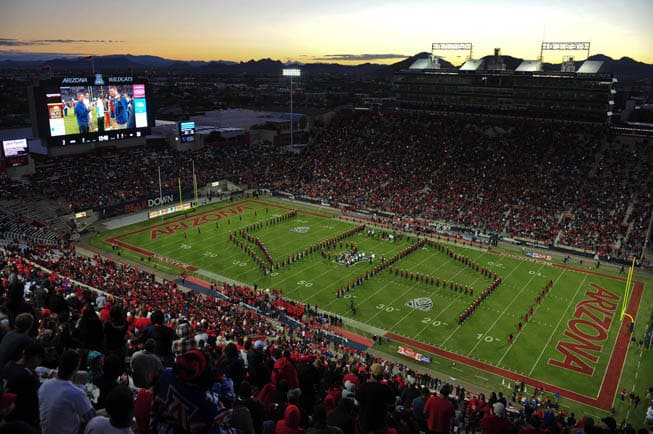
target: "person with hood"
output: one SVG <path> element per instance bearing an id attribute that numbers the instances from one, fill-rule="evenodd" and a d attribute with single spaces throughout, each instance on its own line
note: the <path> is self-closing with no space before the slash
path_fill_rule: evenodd
<path id="1" fill-rule="evenodd" d="M 304 428 L 300 426 L 300 412 L 298 407 L 293 404 L 288 404 L 284 412 L 284 418 L 277 422 L 275 430 L 275 434 L 300 434 L 305 432 Z"/>
<path id="2" fill-rule="evenodd" d="M 274 364 L 271 379 L 271 383 L 277 387 L 282 378 L 286 380 L 289 389 L 299 388 L 299 381 L 296 367 L 294 365 L 290 359 L 289 353 L 284 354 L 282 348 L 277 348 L 275 351 L 275 358 L 276 360 Z"/>
<path id="3" fill-rule="evenodd" d="M 178 337 L 178 339 L 173 341 L 172 346 L 173 354 L 177 357 L 197 347 L 194 339 L 193 332 L 191 325 L 187 322 L 182 322 L 177 325 L 176 330 L 176 334 Z"/>

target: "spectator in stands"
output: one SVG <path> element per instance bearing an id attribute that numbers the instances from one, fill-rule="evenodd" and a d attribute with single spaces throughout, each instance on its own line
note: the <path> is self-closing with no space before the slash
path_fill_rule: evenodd
<path id="1" fill-rule="evenodd" d="M 66 350 L 62 355 L 58 367 L 57 376 L 44 382 L 38 392 L 41 429 L 43 434 L 78 434 L 82 426 L 95 416 L 95 411 L 84 391 L 74 385 L 71 380 L 79 368 L 80 358 L 79 354 L 72 350 Z"/>
<path id="2" fill-rule="evenodd" d="M 124 371 L 122 367 L 123 363 L 119 356 L 115 354 L 108 354 L 104 359 L 104 363 L 102 367 L 102 373 L 101 377 L 97 379 L 96 383 L 100 393 L 95 406 L 98 409 L 105 407 L 105 400 L 111 391 L 127 379 L 122 377 Z"/>
<path id="3" fill-rule="evenodd" d="M 239 390 L 241 382 L 245 379 L 246 373 L 243 360 L 242 359 L 235 343 L 231 342 L 224 347 L 222 357 L 223 360 L 218 363 L 224 367 L 224 374 L 233 381 L 233 386 L 234 390 Z"/>
<path id="4" fill-rule="evenodd" d="M 250 383 L 259 390 L 270 381 L 273 364 L 266 346 L 264 342 L 260 340 L 255 341 L 251 350 L 247 354 L 249 378 Z"/>
<path id="5" fill-rule="evenodd" d="M 384 433 L 388 426 L 387 414 L 390 408 L 395 402 L 395 397 L 393 392 L 387 385 L 382 383 L 384 375 L 384 369 L 381 364 L 375 363 L 370 367 L 370 376 L 369 380 L 361 385 L 357 397 L 359 404 L 359 422 L 362 433 Z"/>
<path id="6" fill-rule="evenodd" d="M 105 407 L 108 417 L 102 416 L 97 416 L 90 420 L 84 429 L 84 434 L 133 434 L 131 426 L 134 415 L 134 398 L 133 393 L 127 385 L 119 385 L 112 390 L 107 396 L 105 402 Z"/>
<path id="7" fill-rule="evenodd" d="M 82 314 L 77 322 L 73 331 L 73 335 L 81 348 L 83 348 L 100 352 L 104 352 L 104 336 L 103 325 L 92 305 L 86 305 L 82 310 Z"/>
<path id="8" fill-rule="evenodd" d="M 162 360 L 164 366 L 171 366 L 173 361 L 172 344 L 173 341 L 176 337 L 175 332 L 170 328 L 164 325 L 164 315 L 161 310 L 157 310 L 152 313 L 151 318 L 152 324 L 143 330 L 143 336 L 145 339 L 152 338 L 156 341 L 156 353 Z"/>
<path id="9" fill-rule="evenodd" d="M 263 429 L 265 410 L 262 403 L 253 396 L 253 391 L 251 386 L 247 381 L 243 381 L 238 390 L 237 398 L 234 404 L 234 410 L 240 407 L 244 407 L 248 409 L 252 422 L 255 434 L 263 434 Z"/>
<path id="10" fill-rule="evenodd" d="M 400 400 L 401 405 L 406 408 L 410 408 L 415 398 L 419 397 L 420 393 L 420 387 L 416 384 L 416 380 L 414 376 L 408 374 L 406 377 L 407 386 L 402 390 Z"/>
<path id="11" fill-rule="evenodd" d="M 15 329 L 10 331 L 5 335 L 0 343 L 0 366 L 4 366 L 7 362 L 15 360 L 21 355 L 24 348 L 35 341 L 29 334 L 34 324 L 34 317 L 29 313 L 21 313 L 16 318 L 14 323 Z"/>
<path id="12" fill-rule="evenodd" d="M 355 417 L 355 408 L 353 399 L 347 398 L 341 398 L 339 401 L 335 410 L 327 416 L 327 424 L 331 426 L 338 426 L 346 434 L 353 434 L 357 433 L 357 425 Z"/>
<path id="13" fill-rule="evenodd" d="M 196 344 L 193 335 L 193 331 L 191 326 L 186 320 L 177 324 L 176 329 L 176 334 L 178 339 L 173 341 L 172 346 L 172 350 L 175 357 L 179 356 L 195 348 Z"/>
<path id="14" fill-rule="evenodd" d="M 217 393 L 210 390 L 213 383 L 213 374 L 210 368 L 212 364 L 205 352 L 194 349 L 176 358 L 173 368 L 168 368 L 164 370 L 156 387 L 152 411 L 151 426 L 152 433 L 158 434 L 184 432 L 214 432 L 229 433 L 234 432 L 229 425 L 230 411 L 222 404 Z M 180 405 L 184 406 L 185 412 L 180 415 L 178 410 Z"/>
<path id="15" fill-rule="evenodd" d="M 130 361 L 133 380 L 135 386 L 139 388 L 147 388 L 151 386 L 164 370 L 164 368 L 160 358 L 155 354 L 156 342 L 154 339 L 150 338 L 145 341 L 142 349 L 133 354 Z"/>
<path id="16" fill-rule="evenodd" d="M 540 428 L 542 424 L 541 418 L 537 414 L 532 414 L 528 420 L 528 423 L 518 431 L 518 434 L 544 434 L 547 432 Z M 592 428 L 594 424 L 592 419 L 588 418 L 585 422 L 584 429 L 587 434 Z"/>
<path id="17" fill-rule="evenodd" d="M 283 348 L 275 348 L 275 361 L 271 377 L 271 383 L 277 387 L 283 379 L 287 384 L 288 389 L 293 389 L 299 387 L 299 381 L 297 371 L 295 366 L 290 359 L 290 353 L 288 352 L 284 353 Z"/>
<path id="18" fill-rule="evenodd" d="M 505 406 L 500 402 L 495 402 L 492 407 L 492 411 L 480 420 L 480 426 L 483 434 L 510 434 L 514 429 L 512 424 L 505 416 Z"/>
<path id="19" fill-rule="evenodd" d="M 33 424 L 35 428 L 39 428 L 39 410 L 38 391 L 40 384 L 39 380 L 33 369 L 40 365 L 44 355 L 44 349 L 39 343 L 31 343 L 23 348 L 21 357 L 15 361 L 10 361 L 4 366 L 0 372 L 0 378 L 6 383 L 5 388 L 6 391 L 16 394 L 15 409 L 8 415 L 7 420 L 20 420 L 29 424 Z"/>
<path id="20" fill-rule="evenodd" d="M 63 295 L 63 289 L 61 286 L 57 286 L 54 290 L 50 289 L 46 303 L 46 307 L 53 313 L 58 315 L 61 318 L 68 318 L 70 313 L 69 307 Z"/>
<path id="21" fill-rule="evenodd" d="M 114 304 L 110 310 L 109 321 L 104 324 L 105 345 L 107 354 L 116 354 L 122 361 L 127 353 L 127 338 L 128 324 L 125 317 L 125 312 L 120 304 Z"/>
<path id="22" fill-rule="evenodd" d="M 425 404 L 424 413 L 427 419 L 427 426 L 431 434 L 447 434 L 453 425 L 455 417 L 455 408 L 449 399 L 450 389 L 449 385 L 446 384 L 440 387 L 440 396 L 432 395 Z"/>
<path id="23" fill-rule="evenodd" d="M 300 426 L 300 411 L 298 407 L 294 404 L 290 404 L 286 406 L 284 413 L 284 417 L 277 422 L 275 429 L 275 434 L 300 434 L 305 432 L 304 428 Z"/>
<path id="24" fill-rule="evenodd" d="M 10 325 L 13 326 L 17 316 L 23 313 L 27 313 L 35 317 L 35 311 L 31 304 L 27 303 L 24 299 L 24 286 L 22 282 L 16 279 L 16 280 L 9 284 L 5 306 L 8 312 L 8 316 Z"/>
<path id="25" fill-rule="evenodd" d="M 329 425 L 327 422 L 327 413 L 325 407 L 320 405 L 316 407 L 313 413 L 313 426 L 306 430 L 306 434 L 344 434 L 343 430 L 337 426 Z"/>
<path id="26" fill-rule="evenodd" d="M 424 414 L 424 407 L 429 397 L 430 393 L 428 388 L 423 386 L 420 390 L 419 396 L 415 397 L 412 402 L 410 407 L 412 411 L 413 415 L 419 426 L 422 431 L 426 432 L 427 428 L 427 422 L 426 418 Z"/>

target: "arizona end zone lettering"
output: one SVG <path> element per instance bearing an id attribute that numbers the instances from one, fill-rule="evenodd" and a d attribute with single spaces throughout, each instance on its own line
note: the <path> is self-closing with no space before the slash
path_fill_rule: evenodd
<path id="1" fill-rule="evenodd" d="M 198 216 L 193 219 L 191 223 L 183 222 L 169 225 L 162 229 L 156 229 L 151 232 L 151 240 L 155 240 L 159 235 L 168 235 L 173 234 L 178 231 L 196 227 L 210 222 L 214 222 L 227 217 L 241 214 L 246 210 L 253 209 L 250 207 L 246 206 L 238 206 L 234 208 L 230 208 L 224 211 L 218 211 L 210 212 L 201 216 Z"/>
<path id="2" fill-rule="evenodd" d="M 610 326 L 615 314 L 620 298 L 612 293 L 594 284 L 590 284 L 595 292 L 588 291 L 584 294 L 590 298 L 577 304 L 574 314 L 574 319 L 567 322 L 567 329 L 562 333 L 572 341 L 561 341 L 556 346 L 557 351 L 564 356 L 564 360 L 549 359 L 548 364 L 591 376 L 595 370 L 594 366 L 598 361 L 598 355 L 602 349 L 602 343 L 607 340 Z"/>

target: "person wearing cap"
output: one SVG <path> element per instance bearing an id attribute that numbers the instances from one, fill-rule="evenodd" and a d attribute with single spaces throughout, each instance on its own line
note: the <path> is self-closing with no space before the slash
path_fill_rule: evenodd
<path id="1" fill-rule="evenodd" d="M 455 408 L 449 399 L 450 387 L 446 384 L 440 387 L 440 396 L 434 395 L 430 396 L 424 407 L 424 413 L 427 419 L 427 426 L 431 434 L 445 434 L 449 433 L 455 419 Z"/>
<path id="2" fill-rule="evenodd" d="M 387 417 L 389 410 L 395 403 L 395 397 L 393 392 L 388 385 L 382 383 L 384 372 L 383 366 L 375 362 L 371 367 L 369 380 L 360 386 L 357 397 L 359 404 L 359 420 L 361 433 L 380 432 L 385 433 L 388 427 L 388 422 Z"/>
<path id="3" fill-rule="evenodd" d="M 32 343 L 23 349 L 21 357 L 17 360 L 8 362 L 2 369 L 0 373 L 0 378 L 6 382 L 6 391 L 16 394 L 15 409 L 8 415 L 7 420 L 21 420 L 38 428 L 39 412 L 38 390 L 40 383 L 38 378 L 34 370 L 41 362 L 45 353 L 42 345 L 36 343 Z"/>
<path id="4" fill-rule="evenodd" d="M 41 430 L 43 434 L 78 434 L 82 426 L 95 416 L 95 412 L 91 403 L 85 392 L 70 381 L 79 368 L 80 360 L 79 354 L 72 350 L 66 350 L 62 355 L 59 362 L 57 376 L 44 382 L 38 392 Z"/>
<path id="5" fill-rule="evenodd" d="M 176 334 L 178 337 L 178 339 L 173 341 L 172 345 L 172 349 L 173 353 L 176 357 L 181 355 L 195 348 L 196 348 L 196 343 L 193 337 L 193 331 L 191 325 L 187 322 L 180 322 L 176 327 Z"/>
<path id="6" fill-rule="evenodd" d="M 154 434 L 215 432 L 226 433 L 236 433 L 229 424 L 231 417 L 231 411 L 224 406 L 219 397 L 218 393 L 211 390 L 214 380 L 214 376 L 211 367 L 212 363 L 206 354 L 201 350 L 193 349 L 176 358 L 173 367 L 164 370 L 155 389 L 151 415 L 150 432 Z"/>
<path id="7" fill-rule="evenodd" d="M 492 411 L 480 420 L 480 426 L 483 434 L 507 434 L 513 432 L 514 428 L 512 424 L 505 416 L 505 406 L 500 402 L 495 402 L 492 406 Z"/>

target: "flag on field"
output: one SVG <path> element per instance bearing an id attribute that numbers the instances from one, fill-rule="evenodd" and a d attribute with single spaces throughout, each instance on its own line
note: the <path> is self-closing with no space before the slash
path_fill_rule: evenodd
<path id="1" fill-rule="evenodd" d="M 417 353 L 413 350 L 410 348 L 405 347 L 401 346 L 398 346 L 397 352 L 400 354 L 423 363 L 431 363 L 431 359 L 428 357 L 421 354 Z"/>

